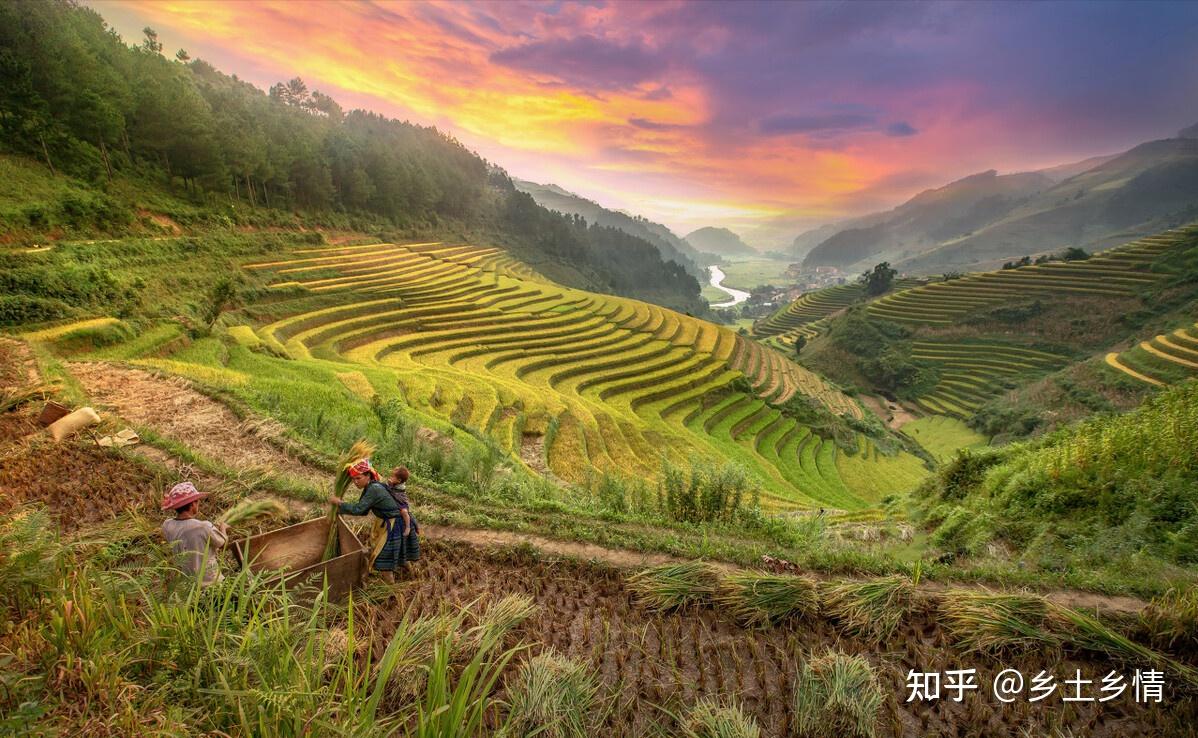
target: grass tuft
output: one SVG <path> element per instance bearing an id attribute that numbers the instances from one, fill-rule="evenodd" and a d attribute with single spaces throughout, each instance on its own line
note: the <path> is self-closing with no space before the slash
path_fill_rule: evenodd
<path id="1" fill-rule="evenodd" d="M 794 706 L 798 733 L 815 738 L 851 736 L 870 738 L 875 735 L 879 711 L 883 702 L 883 695 L 875 670 L 865 658 L 829 649 L 823 655 L 809 659 L 803 666 L 795 683 Z"/>

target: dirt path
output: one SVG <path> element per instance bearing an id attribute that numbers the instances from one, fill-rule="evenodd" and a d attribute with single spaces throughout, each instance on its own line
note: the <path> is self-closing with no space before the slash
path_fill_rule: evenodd
<path id="1" fill-rule="evenodd" d="M 917 417 L 898 403 L 892 403 L 873 395 L 864 394 L 859 396 L 863 404 L 887 424 L 890 429 L 897 430 L 913 420 Z"/>
<path id="2" fill-rule="evenodd" d="M 191 389 L 184 380 L 159 377 L 141 370 L 101 363 L 76 363 L 69 368 L 96 401 L 115 410 L 125 420 L 147 426 L 234 468 L 266 468 L 277 474 L 288 474 L 321 488 L 328 483 L 328 473 L 309 466 L 262 438 L 256 426 L 242 422 L 221 403 Z M 515 532 L 425 525 L 429 537 L 481 546 L 531 546 L 547 554 L 586 560 L 595 560 L 621 569 L 680 562 L 685 559 L 665 554 L 609 548 L 593 544 L 561 540 Z M 1147 604 L 1140 599 L 1067 590 L 1044 593 L 1051 600 L 1070 607 L 1121 615 L 1137 614 Z M 141 449 L 144 454 L 174 469 L 180 463 L 159 450 Z M 951 586 L 931 581 L 921 585 L 929 591 L 943 591 Z M 524 437 L 533 448 L 538 437 Z M 825 575 L 818 572 L 802 572 L 822 579 Z M 738 568 L 730 564 L 718 564 L 730 570 Z M 541 456 L 530 454 L 526 462 Z"/>
<path id="3" fill-rule="evenodd" d="M 308 465 L 265 439 L 271 432 L 260 425 L 243 422 L 224 405 L 194 390 L 182 379 L 156 376 L 146 371 L 104 363 L 73 363 L 69 368 L 97 404 L 110 409 L 128 422 L 147 427 L 230 467 L 267 470 L 276 476 L 291 477 L 318 488 L 328 486 L 329 473 Z"/>

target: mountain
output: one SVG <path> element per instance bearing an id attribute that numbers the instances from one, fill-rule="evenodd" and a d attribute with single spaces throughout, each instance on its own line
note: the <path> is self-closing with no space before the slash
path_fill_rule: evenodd
<path id="1" fill-rule="evenodd" d="M 1038 172 L 1003 175 L 991 170 L 961 179 L 940 188 L 924 191 L 888 213 L 866 216 L 852 221 L 810 251 L 803 262 L 807 266 L 833 266 L 851 269 L 864 269 L 879 261 L 896 262 L 934 248 L 944 242 L 980 228 L 1009 212 L 1035 194 L 1052 186 L 1053 179 Z"/>
<path id="2" fill-rule="evenodd" d="M 1198 137 L 1198 125 L 1183 130 L 1177 138 L 1149 142 L 1117 155 L 1097 157 L 1031 172 L 1000 175 L 993 170 L 970 176 L 940 188 L 925 191 L 891 211 L 875 213 L 804 233 L 795 239 L 799 247 L 823 235 L 823 239 L 810 250 L 804 262 L 807 266 L 837 266 L 851 271 L 865 269 L 880 261 L 889 261 L 905 272 L 928 273 L 993 268 L 1012 258 L 1058 251 L 1075 245 L 1091 252 L 1198 217 Z"/>
<path id="3" fill-rule="evenodd" d="M 726 228 L 712 227 L 704 227 L 690 233 L 684 238 L 687 242 L 700 251 L 715 254 L 722 257 L 757 257 L 761 255 L 742 241 L 739 236 Z"/>
<path id="4" fill-rule="evenodd" d="M 460 240 L 463 234 L 501 246 L 548 277 L 566 285 L 651 300 L 682 311 L 704 311 L 698 280 L 677 263 L 662 260 L 657 246 L 643 238 L 546 210 L 514 187 L 506 174 L 442 131 L 360 110 L 347 110 L 297 77 L 263 91 L 198 59 L 165 58 L 151 29 L 141 46 L 128 46 L 95 11 L 74 3 L 45 1 L 0 4 L 0 155 L 19 157 L 13 167 L 42 171 L 49 186 L 36 191 L 46 199 L 32 208 L 22 182 L 0 182 L 24 200 L 22 209 L 0 208 L 0 232 L 6 242 L 40 242 L 48 238 L 96 238 L 133 235 L 142 213 L 171 218 L 194 234 L 213 227 L 332 227 L 405 239 Z M 150 211 L 180 197 L 186 204 L 174 212 Z"/>
<path id="5" fill-rule="evenodd" d="M 836 224 L 826 224 L 817 228 L 805 231 L 794 238 L 788 250 L 793 260 L 797 262 L 802 260 L 808 253 L 825 240 L 835 235 L 842 228 Z"/>
<path id="6" fill-rule="evenodd" d="M 611 210 L 553 184 L 541 184 L 513 178 L 513 183 L 517 189 L 530 195 L 542 207 L 569 215 L 578 215 L 586 219 L 589 223 L 616 228 L 630 235 L 643 239 L 656 247 L 664 260 L 674 261 L 685 268 L 687 272 L 695 276 L 703 276 L 702 267 L 717 260 L 711 256 L 702 254 L 663 225 L 648 220 L 642 217 Z"/>
<path id="7" fill-rule="evenodd" d="M 1041 192 L 986 226 L 900 263 L 900 268 L 921 273 L 947 269 L 961 270 L 991 267 L 1013 257 L 1058 251 L 1074 245 L 1092 252 L 1198 218 L 1198 138 L 1173 138 L 1142 144 Z"/>

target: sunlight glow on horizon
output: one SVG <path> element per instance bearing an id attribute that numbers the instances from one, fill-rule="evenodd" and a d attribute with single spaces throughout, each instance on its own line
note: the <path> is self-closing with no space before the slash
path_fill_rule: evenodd
<path id="1" fill-rule="evenodd" d="M 869 13 L 850 4 L 654 3 L 387 3 L 108 0 L 90 3 L 133 44 L 146 24 L 156 28 L 171 54 L 177 47 L 260 86 L 298 76 L 343 104 L 441 128 L 517 178 L 552 183 L 601 203 L 663 222 L 682 234 L 707 224 L 752 230 L 762 247 L 777 247 L 806 227 L 893 206 L 921 190 L 990 168 L 1013 171 L 1109 153 L 1180 128 L 1198 108 L 1186 94 L 1198 88 L 1194 71 L 1173 81 L 1092 91 L 1099 102 L 1113 96 L 1144 110 L 1122 109 L 1108 121 L 1093 115 L 1088 82 L 1080 78 L 1071 100 L 1059 94 L 1060 79 L 1028 77 L 1025 70 L 1058 58 L 1039 39 L 1058 26 L 1074 27 L 1081 19 L 1099 30 L 1128 22 L 1111 7 L 1066 13 L 1057 6 L 993 8 L 985 4 L 872 5 Z M 1146 59 L 1193 51 L 1175 32 L 1135 52 Z M 1058 53 L 1076 55 L 1078 42 L 1068 41 Z M 1002 48 L 1025 37 L 1027 49 Z"/>

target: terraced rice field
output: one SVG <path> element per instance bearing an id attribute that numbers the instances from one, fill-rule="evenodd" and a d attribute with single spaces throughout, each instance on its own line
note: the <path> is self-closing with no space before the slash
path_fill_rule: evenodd
<path id="1" fill-rule="evenodd" d="M 753 335 L 760 338 L 776 337 L 777 342 L 785 344 L 793 344 L 796 335 L 803 335 L 810 339 L 818 336 L 826 318 L 853 303 L 863 296 L 864 290 L 859 284 L 835 286 L 808 292 L 767 318 L 754 325 Z"/>
<path id="2" fill-rule="evenodd" d="M 913 456 L 881 457 L 863 438 L 852 455 L 783 414 L 777 406 L 800 394 L 814 398 L 832 413 L 862 418 L 861 407 L 834 387 L 776 351 L 725 329 L 645 302 L 565 288 L 548 281 L 500 250 L 436 243 L 303 248 L 278 261 L 245 265 L 248 269 L 270 272 L 280 300 L 272 309 L 288 316 L 253 330 L 265 350 L 297 361 L 335 363 L 341 376 L 359 367 L 368 375 L 393 377 L 405 400 L 417 408 L 492 437 L 507 453 L 568 482 L 581 482 L 592 469 L 654 478 L 662 460 L 729 459 L 739 462 L 764 486 L 767 506 L 867 509 L 879 495 L 916 484 L 924 472 Z M 369 391 L 369 384 L 349 373 L 343 384 L 354 393 Z M 862 469 L 889 468 L 881 484 Z M 752 392 L 737 391 L 731 383 L 745 377 Z"/>
<path id="3" fill-rule="evenodd" d="M 1184 326 L 1142 342 L 1123 353 L 1111 353 L 1106 356 L 1106 364 L 1138 381 L 1157 386 L 1164 386 L 1174 382 L 1198 376 L 1198 323 Z"/>
<path id="4" fill-rule="evenodd" d="M 969 449 L 985 446 L 988 440 L 957 418 L 937 415 L 917 419 L 902 426 L 902 432 L 914 439 L 940 463 L 945 463 L 953 459 L 959 449 Z"/>
<path id="5" fill-rule="evenodd" d="M 961 342 L 915 341 L 911 357 L 919 361 L 933 364 L 940 370 L 940 380 L 932 390 L 916 399 L 915 403 L 925 412 L 962 418 L 968 417 L 988 400 L 1014 385 L 1015 381 L 1043 374 L 1063 367 L 1068 361 L 1067 357 L 1045 351 L 1007 344 L 986 342 Z"/>
<path id="6" fill-rule="evenodd" d="M 919 325 L 949 325 L 974 312 L 994 307 L 1012 299 L 1039 296 L 1047 299 L 1055 295 L 1122 296 L 1131 295 L 1157 282 L 1163 275 L 1150 271 L 1151 264 L 1158 257 L 1198 231 L 1198 226 L 1192 225 L 1148 237 L 1101 252 L 1084 261 L 1048 263 L 992 272 L 975 273 L 954 280 L 929 284 L 893 293 L 870 304 L 868 310 L 871 316 L 904 324 Z"/>

